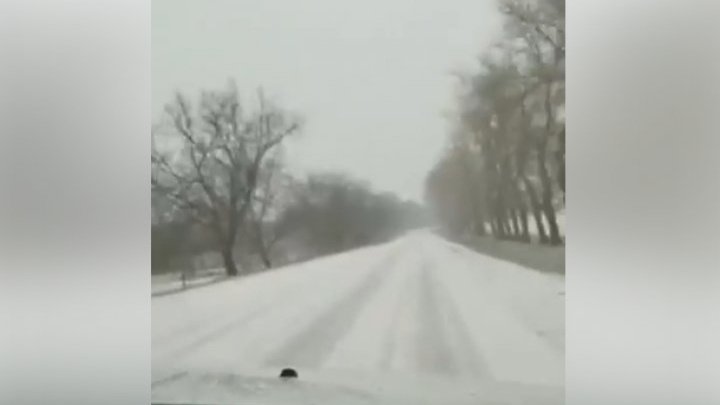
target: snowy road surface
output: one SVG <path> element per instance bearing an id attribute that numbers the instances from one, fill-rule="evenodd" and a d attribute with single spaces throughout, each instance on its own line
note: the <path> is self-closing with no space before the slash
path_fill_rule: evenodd
<path id="1" fill-rule="evenodd" d="M 379 391 L 393 404 L 407 398 L 407 403 L 478 403 L 479 397 L 488 403 L 562 403 L 564 370 L 564 277 L 545 274 L 475 253 L 425 231 L 417 231 L 384 245 L 365 248 L 215 285 L 152 299 L 152 400 L 227 403 L 244 398 L 253 403 L 303 403 L 298 398 L 310 398 L 307 403 L 321 403 L 321 395 L 348 403 L 381 403 L 371 392 Z M 274 378 L 282 367 L 296 367 L 301 377 L 289 385 Z"/>

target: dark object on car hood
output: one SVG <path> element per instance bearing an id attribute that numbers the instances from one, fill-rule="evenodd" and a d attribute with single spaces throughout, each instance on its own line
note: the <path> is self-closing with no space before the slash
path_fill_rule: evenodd
<path id="1" fill-rule="evenodd" d="M 280 378 L 285 379 L 294 378 L 298 378 L 298 374 L 297 371 L 291 368 L 284 368 L 281 372 L 279 376 Z"/>

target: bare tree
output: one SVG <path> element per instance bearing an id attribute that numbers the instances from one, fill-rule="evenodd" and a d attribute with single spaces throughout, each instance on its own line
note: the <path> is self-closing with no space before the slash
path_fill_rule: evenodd
<path id="1" fill-rule="evenodd" d="M 279 149 L 264 163 L 258 182 L 258 190 L 254 199 L 253 207 L 249 214 L 248 238 L 257 252 L 265 268 L 272 268 L 272 252 L 273 248 L 283 235 L 283 229 L 276 224 L 276 218 L 282 202 L 283 192 L 288 189 L 288 184 L 291 180 L 282 170 L 282 161 Z"/>
<path id="2" fill-rule="evenodd" d="M 203 93 L 196 108 L 181 93 L 165 108 L 169 123 L 159 131 L 153 131 L 152 152 L 152 190 L 163 195 L 195 222 L 206 226 L 215 237 L 216 247 L 222 256 L 226 273 L 234 277 L 238 272 L 233 253 L 239 229 L 244 227 L 256 193 L 258 180 L 266 156 L 289 136 L 297 132 L 300 126 L 298 118 L 269 103 L 262 92 L 258 92 L 258 104 L 256 112 L 247 112 L 243 110 L 236 86 L 232 85 L 226 90 Z"/>

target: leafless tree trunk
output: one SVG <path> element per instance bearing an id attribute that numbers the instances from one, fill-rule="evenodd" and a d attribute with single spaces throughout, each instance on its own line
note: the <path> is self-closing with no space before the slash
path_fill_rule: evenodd
<path id="1" fill-rule="evenodd" d="M 550 233 L 549 238 L 549 243 L 553 245 L 557 245 L 562 243 L 557 223 L 553 201 L 553 183 L 547 167 L 547 157 L 548 153 L 547 146 L 548 140 L 551 135 L 555 117 L 554 117 L 551 99 L 552 93 L 552 83 L 548 83 L 546 87 L 546 91 L 544 103 L 545 109 L 545 134 L 537 144 L 537 148 L 539 172 L 542 185 L 542 204 L 543 210 L 547 219 Z"/>
<path id="2" fill-rule="evenodd" d="M 564 124 L 559 136 L 559 148 L 556 156 L 558 167 L 558 171 L 557 175 L 558 179 L 558 184 L 562 192 L 563 196 L 563 202 L 565 202 L 566 191 L 565 186 L 565 127 Z"/>
<path id="3" fill-rule="evenodd" d="M 272 268 L 272 263 L 269 252 L 264 239 L 264 233 L 262 229 L 262 223 L 256 223 L 255 226 L 256 230 L 255 231 L 257 235 L 257 244 L 258 252 L 262 262 L 266 269 Z"/>
<path id="4" fill-rule="evenodd" d="M 538 158 L 539 170 L 542 186 L 542 198 L 541 202 L 543 211 L 547 220 L 549 229 L 549 243 L 552 245 L 557 245 L 562 243 L 556 218 L 555 211 L 553 204 L 553 198 L 552 183 L 546 165 L 546 157 L 545 153 L 540 153 Z"/>
<path id="5" fill-rule="evenodd" d="M 538 233 L 540 243 L 545 244 L 549 242 L 542 217 L 542 207 L 538 196 L 534 186 L 526 176 L 523 176 L 522 179 L 528 199 L 529 200 Z"/>
<path id="6" fill-rule="evenodd" d="M 516 212 L 520 222 L 521 226 L 521 231 L 520 240 L 524 242 L 530 242 L 529 230 L 528 223 L 528 214 L 526 209 L 524 206 L 520 205 Z"/>

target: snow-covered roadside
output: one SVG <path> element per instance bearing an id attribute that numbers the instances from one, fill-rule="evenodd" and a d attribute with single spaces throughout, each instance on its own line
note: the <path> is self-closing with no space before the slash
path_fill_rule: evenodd
<path id="1" fill-rule="evenodd" d="M 361 249 L 272 271 L 153 299 L 152 370 L 154 400 L 188 400 L 187 395 L 198 395 L 206 401 L 250 401 L 258 403 L 286 398 L 315 400 L 319 403 L 379 403 L 378 398 L 392 398 L 391 403 L 483 403 L 478 400 L 512 399 L 509 404 L 530 396 L 533 403 L 561 403 L 564 372 L 564 276 L 545 274 L 476 253 L 424 231 L 417 231 L 384 245 Z M 302 379 L 292 386 L 276 384 L 275 375 L 285 365 L 299 368 Z M 336 401 L 322 402 L 325 394 Z"/>

